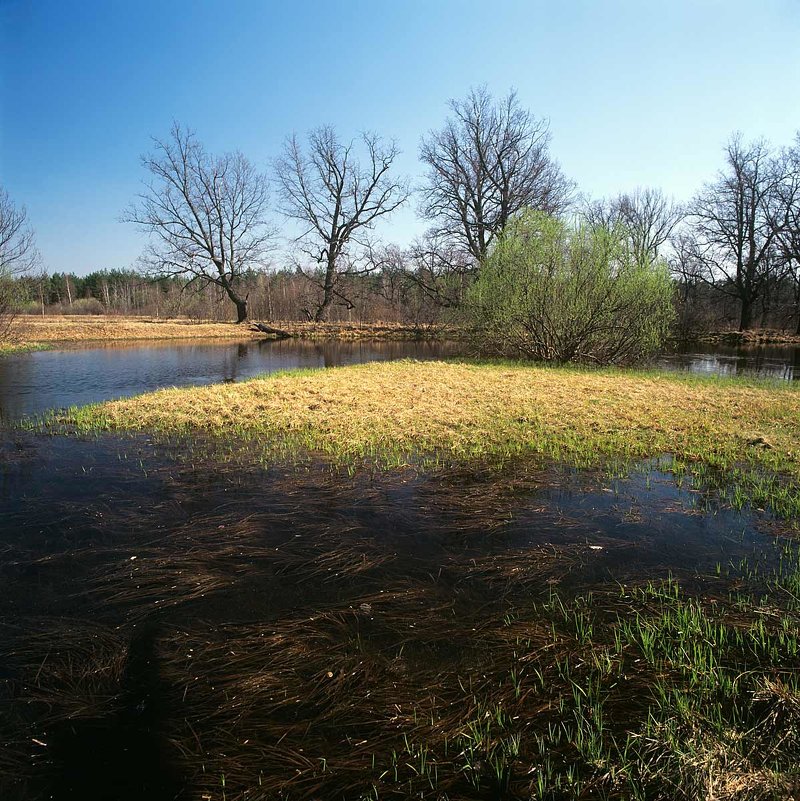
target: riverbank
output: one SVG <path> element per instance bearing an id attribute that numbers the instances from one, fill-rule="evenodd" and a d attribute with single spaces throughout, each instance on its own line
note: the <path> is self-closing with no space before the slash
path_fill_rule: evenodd
<path id="1" fill-rule="evenodd" d="M 400 362 L 319 371 L 291 372 L 239 383 L 166 390 L 69 411 L 60 421 L 82 432 L 101 430 L 155 432 L 165 436 L 203 434 L 224 442 L 241 438 L 286 453 L 307 451 L 323 453 L 337 461 L 351 463 L 370 458 L 391 466 L 413 461 L 456 462 L 534 453 L 580 467 L 672 455 L 678 464 L 728 472 L 744 468 L 741 477 L 755 503 L 768 502 L 790 517 L 800 512 L 800 492 L 795 483 L 784 483 L 775 476 L 800 477 L 800 391 L 790 385 L 754 380 L 715 379 L 668 373 L 530 366 L 517 363 Z"/>
<path id="2" fill-rule="evenodd" d="M 38 342 L 18 343 L 5 342 L 0 344 L 0 356 L 10 355 L 35 351 L 43 351 L 52 349 L 52 344 Z"/>
<path id="3" fill-rule="evenodd" d="M 247 323 L 239 325 L 231 322 L 201 321 L 177 318 L 129 317 L 102 315 L 82 315 L 52 316 L 20 316 L 13 322 L 11 351 L 25 349 L 38 349 L 63 343 L 181 339 L 264 339 L 266 334 L 252 330 Z M 373 339 L 404 340 L 437 336 L 437 330 L 428 326 L 407 326 L 395 323 L 358 324 L 354 323 L 308 323 L 293 321 L 273 321 L 270 325 L 287 333 L 292 337 L 307 339 Z"/>
<path id="4" fill-rule="evenodd" d="M 700 343 L 711 344 L 737 345 L 743 347 L 766 345 L 800 345 L 800 334 L 792 334 L 786 331 L 771 329 L 755 329 L 746 331 L 721 331 L 711 332 L 698 336 L 696 341 Z"/>

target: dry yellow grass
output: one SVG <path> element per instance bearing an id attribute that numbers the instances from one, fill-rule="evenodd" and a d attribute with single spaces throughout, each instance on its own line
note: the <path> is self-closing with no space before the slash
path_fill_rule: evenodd
<path id="1" fill-rule="evenodd" d="M 167 319 L 147 317 L 132 317 L 97 315 L 72 315 L 68 316 L 20 316 L 15 320 L 12 334 L 16 347 L 30 347 L 44 344 L 107 341 L 207 338 L 252 339 L 263 338 L 263 334 L 251 330 L 247 324 L 238 325 L 232 322 L 196 321 L 185 319 Z M 301 338 L 406 338 L 421 332 L 398 324 L 365 324 L 331 323 L 321 324 L 278 321 L 271 325 Z"/>
<path id="2" fill-rule="evenodd" d="M 533 367 L 514 364 L 483 364 L 405 361 L 274 376 L 240 383 L 165 390 L 73 411 L 69 421 L 84 429 L 141 430 L 169 433 L 204 432 L 223 438 L 245 437 L 250 440 L 288 439 L 303 446 L 344 457 L 442 453 L 458 458 L 532 451 L 588 465 L 604 457 L 638 458 L 670 453 L 686 461 L 698 460 L 724 467 L 745 461 L 800 477 L 800 392 L 789 386 L 746 381 L 697 379 L 674 374 Z"/>
<path id="3" fill-rule="evenodd" d="M 14 333 L 18 341 L 28 344 L 38 343 L 158 339 L 195 338 L 248 338 L 255 335 L 247 327 L 225 322 L 195 322 L 188 320 L 163 319 L 144 317 L 122 317 L 99 315 L 73 315 L 69 316 L 27 316 L 17 318 L 14 324 Z"/>

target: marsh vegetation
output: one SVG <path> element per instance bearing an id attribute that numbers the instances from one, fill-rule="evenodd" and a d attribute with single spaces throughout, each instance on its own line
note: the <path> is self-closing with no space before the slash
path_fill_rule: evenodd
<path id="1" fill-rule="evenodd" d="M 5 438 L 0 481 L 3 517 L 2 618 L 2 797 L 123 798 L 287 799 L 302 798 L 784 799 L 798 792 L 800 744 L 800 552 L 798 548 L 798 390 L 788 383 L 493 363 L 402 362 L 289 373 L 233 384 L 164 391 L 58 414 Z"/>
<path id="2" fill-rule="evenodd" d="M 44 438 L 19 434 L 5 446 L 0 476 L 4 517 L 2 602 L 2 798 L 62 797 L 261 799 L 320 798 L 787 798 L 797 791 L 800 738 L 800 689 L 797 685 L 800 561 L 792 523 L 726 496 L 710 475 L 690 480 L 666 460 L 633 464 L 624 478 L 605 470 L 572 470 L 531 456 L 448 469 L 340 470 L 323 461 L 264 468 L 257 449 L 222 463 L 210 443 L 154 446 L 147 440 Z M 41 501 L 32 509 L 24 498 L 31 492 Z"/>

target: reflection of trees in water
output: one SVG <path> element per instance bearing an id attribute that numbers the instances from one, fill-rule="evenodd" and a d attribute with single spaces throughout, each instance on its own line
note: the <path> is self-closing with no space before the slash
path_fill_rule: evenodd
<path id="1" fill-rule="evenodd" d="M 800 347 L 796 347 L 792 349 L 792 358 L 790 363 L 791 367 L 790 373 L 786 377 L 796 381 L 800 381 Z"/>
<path id="2" fill-rule="evenodd" d="M 260 374 L 293 368 L 328 367 L 399 358 L 434 358 L 460 352 L 458 343 L 427 341 L 354 340 L 350 341 L 324 340 L 255 340 L 239 342 L 213 340 L 203 342 L 136 345 L 128 343 L 112 346 L 14 355 L 0 358 L 0 415 L 6 419 L 16 419 L 27 414 L 38 414 L 48 409 L 91 403 L 154 390 L 162 387 L 237 380 Z"/>
<path id="3" fill-rule="evenodd" d="M 721 345 L 713 347 L 687 347 L 661 359 L 659 363 L 663 366 L 673 369 L 681 369 L 696 373 L 738 376 L 751 375 L 788 380 L 800 380 L 800 348 L 792 346 L 770 346 L 742 347 Z"/>

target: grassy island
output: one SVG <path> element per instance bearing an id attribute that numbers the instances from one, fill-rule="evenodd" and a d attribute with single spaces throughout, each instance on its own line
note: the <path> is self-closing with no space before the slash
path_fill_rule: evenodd
<path id="1" fill-rule="evenodd" d="M 512 363 L 423 362 L 403 361 L 319 371 L 295 371 L 238 383 L 166 390 L 72 410 L 62 420 L 82 432 L 102 430 L 148 432 L 166 435 L 202 434 L 226 440 L 243 438 L 273 448 L 321 452 L 343 463 L 374 457 L 384 465 L 403 464 L 410 458 L 449 463 L 533 453 L 581 467 L 671 455 L 677 466 L 725 471 L 759 503 L 768 503 L 792 517 L 799 501 L 795 478 L 800 478 L 800 393 L 792 385 L 752 380 L 721 380 L 666 373 L 529 366 Z"/>

